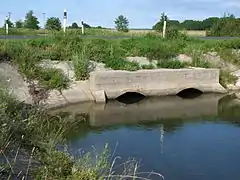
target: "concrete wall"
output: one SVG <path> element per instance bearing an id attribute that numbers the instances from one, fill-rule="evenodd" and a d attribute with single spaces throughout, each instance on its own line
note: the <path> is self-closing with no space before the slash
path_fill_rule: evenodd
<path id="1" fill-rule="evenodd" d="M 202 91 L 203 92 L 211 92 L 224 93 L 227 91 L 219 84 L 219 69 L 211 69 L 195 68 L 193 69 L 164 69 L 146 70 L 142 70 L 133 72 L 125 71 L 104 71 L 92 72 L 90 75 L 90 88 L 92 92 L 104 91 L 106 95 L 109 99 L 114 99 L 123 94 L 127 92 L 137 92 L 142 94 L 146 96 L 154 96 L 175 95 L 181 91 L 188 88 L 194 88 Z"/>

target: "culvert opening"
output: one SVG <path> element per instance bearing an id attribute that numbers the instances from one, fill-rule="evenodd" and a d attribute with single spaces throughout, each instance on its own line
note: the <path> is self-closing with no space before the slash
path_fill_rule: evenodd
<path id="1" fill-rule="evenodd" d="M 145 96 L 139 93 L 135 92 L 127 92 L 122 95 L 116 98 L 116 100 L 122 103 L 127 104 L 131 104 L 136 103 L 144 99 L 145 97 Z"/>
<path id="2" fill-rule="evenodd" d="M 182 98 L 190 99 L 198 97 L 202 95 L 203 93 L 203 92 L 197 89 L 193 88 L 187 88 L 189 89 L 185 89 L 179 92 L 177 95 L 178 96 Z"/>

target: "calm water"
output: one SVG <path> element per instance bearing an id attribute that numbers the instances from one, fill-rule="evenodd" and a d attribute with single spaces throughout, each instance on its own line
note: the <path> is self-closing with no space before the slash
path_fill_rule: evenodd
<path id="1" fill-rule="evenodd" d="M 111 152 L 116 149 L 114 156 L 121 156 L 119 163 L 128 160 L 129 157 L 133 157 L 141 163 L 140 171 L 145 172 L 153 171 L 160 173 L 168 180 L 240 180 L 240 101 L 233 98 L 225 97 L 221 95 L 203 95 L 194 99 L 182 99 L 178 97 L 153 98 L 143 100 L 136 104 L 124 105 L 118 102 L 110 102 L 106 105 L 98 106 L 93 104 L 75 105 L 61 110 L 68 111 L 76 115 L 83 111 L 89 113 L 89 119 L 82 124 L 81 128 L 75 128 L 68 137 L 69 152 L 76 156 L 83 150 L 86 151 L 101 151 L 108 142 Z M 152 179 L 160 179 L 162 178 L 152 176 Z"/>

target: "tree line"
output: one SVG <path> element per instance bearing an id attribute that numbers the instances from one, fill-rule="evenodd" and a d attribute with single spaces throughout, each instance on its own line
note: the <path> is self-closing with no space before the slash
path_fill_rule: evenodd
<path id="1" fill-rule="evenodd" d="M 152 27 L 152 29 L 158 31 L 162 31 L 164 19 L 168 20 L 167 21 L 167 25 L 168 29 L 187 30 L 203 30 L 207 31 L 207 35 L 214 36 L 240 36 L 240 18 L 236 18 L 233 14 L 226 14 L 222 17 L 210 17 L 201 21 L 197 20 L 186 20 L 182 22 L 180 22 L 177 20 L 171 20 L 166 16 L 162 12 L 160 20 Z"/>
<path id="2" fill-rule="evenodd" d="M 8 18 L 5 22 L 4 27 L 7 22 L 9 28 L 24 28 L 37 30 L 40 29 L 38 18 L 35 16 L 33 11 L 31 10 L 25 14 L 25 21 L 19 20 L 14 23 Z M 57 17 L 51 17 L 49 18 L 48 18 L 45 24 L 45 28 L 49 30 L 58 30 L 58 31 L 62 28 L 62 24 L 60 19 Z M 71 26 L 67 27 L 70 28 L 79 28 L 79 25 L 75 22 L 73 22 Z M 86 28 L 91 28 L 91 26 L 83 22 L 82 21 L 82 25 Z"/>
<path id="3" fill-rule="evenodd" d="M 167 25 L 168 31 L 172 29 L 177 30 L 206 30 L 208 35 L 215 36 L 240 36 L 240 18 L 236 18 L 233 14 L 226 14 L 222 17 L 210 17 L 205 19 L 201 21 L 197 20 L 187 20 L 180 22 L 177 20 L 172 20 L 162 13 L 160 19 L 151 29 L 158 31 L 162 31 L 163 25 L 164 20 L 167 20 Z M 20 20 L 15 22 L 15 24 L 8 19 L 4 22 L 7 23 L 10 28 L 14 27 L 19 28 L 38 29 L 40 28 L 38 18 L 34 15 L 33 11 L 26 12 L 25 20 L 23 21 Z M 115 26 L 118 31 L 127 32 L 129 31 L 129 21 L 125 16 L 121 15 L 114 20 Z M 61 20 L 57 17 L 51 17 L 47 19 L 45 24 L 45 28 L 49 30 L 57 30 L 59 31 L 62 27 Z M 81 27 L 82 25 L 86 28 L 103 28 L 100 26 L 96 27 L 92 27 L 86 23 L 81 22 Z M 71 26 L 67 27 L 70 28 L 76 29 L 80 26 L 74 21 Z"/>

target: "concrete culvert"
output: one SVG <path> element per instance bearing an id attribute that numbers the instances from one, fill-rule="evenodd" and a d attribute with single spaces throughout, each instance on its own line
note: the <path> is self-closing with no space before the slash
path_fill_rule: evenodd
<path id="1" fill-rule="evenodd" d="M 144 99 L 146 97 L 142 94 L 137 92 L 127 92 L 116 98 L 117 102 L 118 101 L 125 104 L 131 104 L 136 103 Z"/>
<path id="2" fill-rule="evenodd" d="M 203 92 L 197 89 L 193 88 L 188 88 L 186 89 L 185 89 L 179 92 L 177 95 L 178 96 L 185 99 L 186 97 L 186 99 L 190 99 L 198 97 L 202 95 L 203 93 Z"/>

